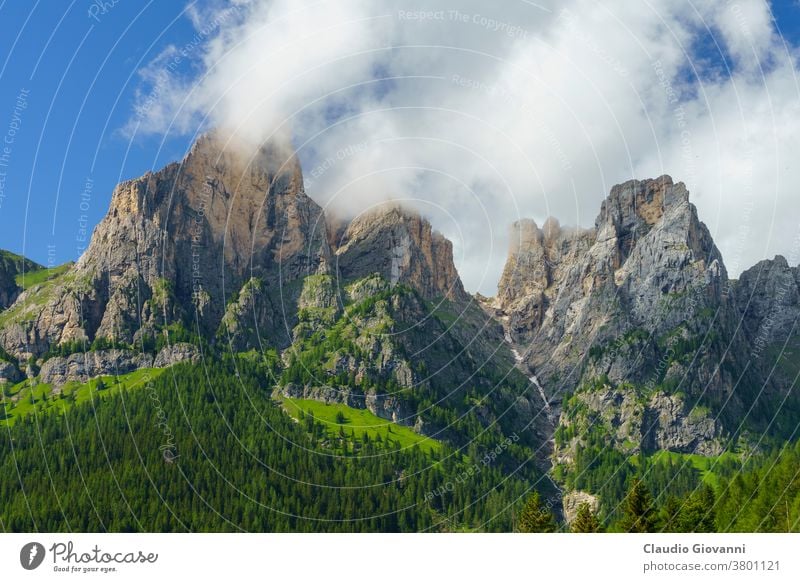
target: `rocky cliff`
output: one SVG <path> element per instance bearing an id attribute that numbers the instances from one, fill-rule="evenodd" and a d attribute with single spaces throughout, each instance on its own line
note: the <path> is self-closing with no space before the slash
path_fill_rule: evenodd
<path id="1" fill-rule="evenodd" d="M 16 382 L 39 366 L 53 384 L 147 366 L 162 366 L 199 357 L 185 341 L 238 351 L 277 349 L 276 383 L 293 393 L 328 399 L 334 391 L 367 401 L 386 418 L 442 430 L 466 414 L 487 431 L 495 425 L 528 433 L 540 456 L 556 430 L 573 431 L 583 413 L 608 425 L 611 444 L 621 449 L 713 453 L 745 427 L 788 432 L 800 405 L 791 388 L 799 371 L 800 273 L 780 257 L 758 264 L 735 281 L 729 279 L 721 256 L 682 183 L 667 176 L 616 185 L 604 201 L 593 229 L 568 228 L 551 217 L 540 226 L 526 219 L 513 226 L 511 249 L 495 299 L 472 297 L 464 289 L 454 264 L 452 244 L 417 213 L 394 204 L 385 204 L 348 221 L 330 219 L 305 193 L 301 170 L 293 153 L 275 143 L 249 150 L 216 131 L 200 138 L 182 161 L 116 187 L 110 208 L 78 263 L 21 289 L 16 282 L 19 258 L 0 262 L 0 381 Z M 574 436 L 557 444 L 557 456 L 581 443 Z M 155 352 L 163 335 L 178 350 Z M 558 409 L 572 398 L 581 414 Z"/>
<path id="2" fill-rule="evenodd" d="M 291 283 L 324 267 L 330 256 L 322 211 L 304 192 L 301 170 L 293 154 L 274 144 L 266 144 L 254 152 L 216 132 L 201 137 L 182 161 L 116 187 L 108 214 L 95 229 L 90 246 L 74 267 L 55 285 L 31 299 L 39 308 L 10 316 L 0 332 L 0 342 L 6 350 L 25 359 L 68 341 L 90 342 L 100 337 L 133 344 L 177 322 L 206 336 L 217 332 L 231 297 L 253 276 L 262 280 L 265 307 L 241 315 L 245 317 L 261 316 L 264 320 L 251 322 L 269 343 L 288 344 L 281 314 L 292 313 L 297 288 Z"/>
<path id="3" fill-rule="evenodd" d="M 105 375 L 122 375 L 143 368 L 162 368 L 186 361 L 197 363 L 201 357 L 197 349 L 193 344 L 177 343 L 163 348 L 154 356 L 150 354 L 121 349 L 101 350 L 74 354 L 64 357 L 57 356 L 48 359 L 43 363 L 38 376 L 39 381 L 57 388 L 69 382 L 85 383 L 91 379 Z"/>
<path id="4" fill-rule="evenodd" d="M 659 358 L 659 342 L 669 341 L 668 334 L 695 336 L 707 330 L 700 321 L 720 304 L 728 275 L 708 230 L 699 220 L 684 185 L 665 176 L 655 180 L 633 181 L 614 187 L 603 204 L 594 229 L 585 231 L 562 228 L 550 219 L 541 230 L 531 223 L 517 224 L 517 244 L 500 283 L 498 308 L 507 319 L 513 338 L 525 348 L 526 360 L 551 394 L 572 391 L 588 375 L 608 374 L 613 380 L 645 383 L 652 380 Z M 710 353 L 708 362 L 697 364 L 694 374 L 716 375 Z M 730 389 L 729 377 L 718 381 L 721 390 Z"/>
<path id="5" fill-rule="evenodd" d="M 631 455 L 641 452 L 651 453 L 661 450 L 700 455 L 719 455 L 725 448 L 724 432 L 719 422 L 704 408 L 690 406 L 682 396 L 660 392 L 645 396 L 630 385 L 618 386 L 600 385 L 590 389 L 582 389 L 569 399 L 564 407 L 556 434 L 556 450 L 554 456 L 556 463 L 570 463 L 575 451 L 594 433 L 600 432 L 610 447 Z"/>
<path id="6" fill-rule="evenodd" d="M 684 185 L 664 176 L 654 180 L 631 181 L 614 187 L 602 205 L 593 230 L 566 229 L 550 218 L 541 229 L 532 221 L 521 221 L 514 226 L 513 245 L 493 306 L 531 373 L 535 373 L 556 406 L 565 396 L 600 379 L 612 386 L 630 384 L 664 404 L 675 394 L 686 394 L 692 406 L 710 406 L 731 435 L 741 430 L 743 424 L 758 425 L 767 410 L 780 408 L 775 401 L 788 393 L 791 383 L 769 380 L 770 370 L 753 362 L 753 350 L 773 350 L 797 334 L 799 296 L 797 271 L 780 258 L 759 264 L 736 281 L 729 281 L 722 257 L 705 225 L 701 222 Z M 685 428 L 702 440 L 717 439 L 725 429 L 701 430 L 695 423 Z M 683 450 L 675 441 L 656 438 L 654 446 Z M 716 450 L 718 445 L 697 445 L 698 450 Z M 613 399 L 606 403 L 610 410 L 617 410 Z"/>
<path id="7" fill-rule="evenodd" d="M 446 298 L 452 300 L 463 301 L 468 299 L 453 261 L 452 243 L 430 227 L 430 223 L 417 213 L 394 204 L 387 204 L 360 215 L 350 222 L 336 242 L 335 269 L 341 279 L 354 280 L 376 273 L 392 284 L 405 284 L 418 290 L 425 299 Z"/>

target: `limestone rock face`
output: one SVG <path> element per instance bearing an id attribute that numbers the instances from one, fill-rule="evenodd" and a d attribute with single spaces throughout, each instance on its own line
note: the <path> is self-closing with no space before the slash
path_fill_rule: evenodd
<path id="1" fill-rule="evenodd" d="M 722 426 L 705 409 L 699 408 L 690 409 L 680 396 L 658 392 L 650 398 L 644 413 L 643 434 L 643 449 L 649 452 L 663 450 L 712 456 L 720 454 L 724 449 Z"/>
<path id="2" fill-rule="evenodd" d="M 159 368 L 168 367 L 183 362 L 187 362 L 196 363 L 200 361 L 201 355 L 197 347 L 193 344 L 183 342 L 179 342 L 162 348 L 155 357 L 153 362 L 153 366 Z"/>
<path id="3" fill-rule="evenodd" d="M 598 497 L 587 492 L 586 491 L 571 491 L 565 494 L 562 500 L 564 516 L 567 524 L 571 524 L 576 519 L 580 506 L 584 504 L 588 505 L 592 511 L 596 513 L 599 509 L 599 501 Z"/>
<path id="4" fill-rule="evenodd" d="M 380 394 L 373 390 L 366 393 L 355 392 L 348 389 L 338 389 L 330 386 L 306 387 L 290 384 L 283 387 L 280 392 L 285 397 L 303 399 L 311 399 L 330 404 L 343 404 L 352 408 L 368 410 L 378 417 L 397 424 L 410 427 L 423 426 L 420 418 L 412 408 L 406 402 L 394 395 Z"/>
<path id="5" fill-rule="evenodd" d="M 706 408 L 689 406 L 682 396 L 659 391 L 644 397 L 631 386 L 613 387 L 606 385 L 580 391 L 571 398 L 562 413 L 559 423 L 559 433 L 570 437 L 556 437 L 556 449 L 553 457 L 557 463 L 568 465 L 572 463 L 575 450 L 591 431 L 602 430 L 608 439 L 608 445 L 624 453 L 632 455 L 641 451 L 648 453 L 664 450 L 680 453 L 697 454 L 709 456 L 718 455 L 724 450 L 725 432 L 719 421 L 714 418 Z"/>
<path id="6" fill-rule="evenodd" d="M 670 341 L 667 335 L 685 333 L 693 336 L 708 331 L 702 317 L 721 304 L 728 277 L 720 255 L 706 227 L 699 221 L 695 207 L 689 203 L 686 187 L 666 176 L 654 180 L 632 181 L 614 187 L 603 205 L 593 231 L 563 229 L 552 219 L 541 229 L 531 222 L 517 224 L 511 256 L 499 287 L 498 304 L 513 339 L 525 350 L 526 362 L 542 381 L 548 394 L 573 391 L 585 378 L 608 374 L 614 381 L 652 382 L 659 359 L 659 342 Z M 702 375 L 719 376 L 719 363 L 725 357 L 710 349 L 705 357 L 695 362 L 691 379 Z M 730 390 L 732 378 L 718 378 L 717 385 L 721 391 Z M 728 320 L 714 322 L 719 326 L 728 326 Z"/>
<path id="7" fill-rule="evenodd" d="M 556 219 L 549 218 L 541 230 L 533 220 L 521 220 L 513 225 L 511 239 L 512 247 L 499 284 L 499 291 L 496 303 L 500 310 L 509 317 L 508 328 L 513 338 L 523 343 L 534 337 L 543 324 L 545 315 L 555 299 L 559 287 L 558 282 L 563 280 L 569 267 L 589 250 L 595 239 L 595 231 L 562 228 Z"/>
<path id="8" fill-rule="evenodd" d="M 272 143 L 253 151 L 215 131 L 200 138 L 183 161 L 123 183 L 115 189 L 108 214 L 96 228 L 87 251 L 56 288 L 37 301 L 45 305 L 30 317 L 21 317 L 3 331 L 0 342 L 9 352 L 26 357 L 66 341 L 111 338 L 130 343 L 159 326 L 179 321 L 197 322 L 203 334 L 214 335 L 222 319 L 228 298 L 255 276 L 264 282 L 269 297 L 283 297 L 291 314 L 296 293 L 280 291 L 297 279 L 325 268 L 330 255 L 322 210 L 305 194 L 299 165 L 293 154 Z M 286 344 L 290 339 L 274 317 L 264 317 L 262 331 L 273 343 Z M 273 298 L 267 310 L 276 309 Z"/>
<path id="9" fill-rule="evenodd" d="M 148 354 L 139 353 L 128 350 L 119 350 L 115 349 L 72 354 L 66 357 L 54 357 L 47 360 L 42 364 L 39 375 L 40 382 L 50 384 L 57 387 L 72 381 L 84 383 L 93 378 L 105 375 L 117 375 L 132 372 L 141 368 L 153 366 L 153 357 Z"/>
<path id="10" fill-rule="evenodd" d="M 237 297 L 229 302 L 218 331 L 218 338 L 227 344 L 234 351 L 244 351 L 253 347 L 261 347 L 272 344 L 272 334 L 283 320 L 279 315 L 288 316 L 290 322 L 294 316 L 291 307 L 287 310 L 281 310 L 279 298 L 274 297 L 267 291 L 267 286 L 262 279 L 253 277 L 242 286 Z"/>
<path id="11" fill-rule="evenodd" d="M 335 269 L 341 279 L 348 280 L 359 279 L 376 273 L 392 284 L 405 284 L 414 288 L 426 299 L 446 298 L 453 300 L 464 300 L 468 298 L 454 264 L 452 243 L 432 228 L 429 222 L 413 211 L 394 205 L 385 205 L 357 217 L 348 225 L 337 245 L 335 260 Z"/>
<path id="12" fill-rule="evenodd" d="M 197 363 L 201 356 L 195 345 L 186 343 L 176 343 L 161 349 L 155 357 L 150 354 L 121 349 L 101 350 L 73 354 L 64 357 L 58 356 L 47 359 L 42 365 L 39 374 L 39 381 L 57 387 L 70 382 L 84 383 L 93 378 L 101 376 L 113 376 L 129 373 L 143 368 L 166 367 L 185 361 Z"/>
<path id="13" fill-rule="evenodd" d="M 763 260 L 741 275 L 735 287 L 736 303 L 748 336 L 753 339 L 753 350 L 762 350 L 768 346 L 781 341 L 800 332 L 797 327 L 800 322 L 800 269 L 790 267 L 786 259 L 780 255 L 773 260 Z"/>
<path id="14" fill-rule="evenodd" d="M 740 389 L 747 394 L 752 405 L 751 417 L 763 419 L 764 429 L 769 424 L 770 431 L 790 438 L 796 429 L 800 398 L 796 388 L 797 376 L 800 371 L 800 269 L 790 267 L 786 259 L 778 255 L 774 260 L 762 261 L 742 274 L 740 278 L 732 287 L 732 294 L 736 303 L 739 327 L 737 337 L 743 340 L 736 356 L 739 361 L 747 365 L 748 374 Z"/>

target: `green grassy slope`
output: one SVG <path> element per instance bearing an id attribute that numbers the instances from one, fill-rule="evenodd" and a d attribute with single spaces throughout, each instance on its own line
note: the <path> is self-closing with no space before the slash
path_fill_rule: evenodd
<path id="1" fill-rule="evenodd" d="M 304 421 L 305 415 L 312 415 L 316 421 L 326 426 L 327 431 L 331 437 L 337 436 L 342 429 L 347 436 L 353 435 L 356 439 L 362 439 L 366 433 L 372 441 L 380 439 L 383 443 L 390 445 L 397 443 L 402 450 L 416 446 L 426 453 L 441 450 L 442 444 L 437 440 L 418 434 L 410 428 L 398 425 L 383 419 L 364 409 L 355 409 L 342 404 L 326 404 L 318 401 L 288 398 L 283 398 L 284 408 L 294 418 Z"/>
<path id="2" fill-rule="evenodd" d="M 2 404 L 0 408 L 0 426 L 12 426 L 20 419 L 32 414 L 47 414 L 53 412 L 62 413 L 78 404 L 93 402 L 113 396 L 123 390 L 140 388 L 159 377 L 166 369 L 154 368 L 147 368 L 118 376 L 105 376 L 93 379 L 86 383 L 71 382 L 56 390 L 48 384 L 38 383 L 30 386 L 30 381 L 26 380 L 4 390 Z"/>

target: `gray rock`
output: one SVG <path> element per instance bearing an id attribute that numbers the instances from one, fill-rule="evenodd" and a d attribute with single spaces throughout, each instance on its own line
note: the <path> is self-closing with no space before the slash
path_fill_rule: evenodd
<path id="1" fill-rule="evenodd" d="M 200 361 L 201 355 L 199 350 L 195 345 L 188 343 L 183 343 L 179 342 L 165 347 L 160 350 L 153 361 L 153 366 L 158 368 L 167 367 L 183 362 L 187 362 L 196 363 Z"/>
<path id="2" fill-rule="evenodd" d="M 171 163 L 161 170 L 120 184 L 113 193 L 109 212 L 95 229 L 88 249 L 59 285 L 28 300 L 31 309 L 16 316 L 0 333 L 0 343 L 8 352 L 23 357 L 39 354 L 66 341 L 103 337 L 132 342 L 141 328 L 150 329 L 197 315 L 202 333 L 211 336 L 218 331 L 229 297 L 255 276 L 263 281 L 273 300 L 267 317 L 260 323 L 262 335 L 272 345 L 288 345 L 291 338 L 286 334 L 282 312 L 294 318 L 298 290 L 292 291 L 292 281 L 326 268 L 330 255 L 322 209 L 306 196 L 299 164 L 293 154 L 280 144 L 267 144 L 255 152 L 217 132 L 201 137 L 181 163 Z"/>
<path id="3" fill-rule="evenodd" d="M 4 384 L 8 383 L 13 384 L 23 381 L 24 377 L 17 366 L 10 362 L 0 360 L 0 384 Z"/>
<path id="4" fill-rule="evenodd" d="M 781 342 L 798 333 L 798 322 L 800 322 L 800 270 L 790 267 L 786 259 L 780 255 L 773 260 L 762 261 L 742 274 L 734 287 L 736 303 L 752 347 L 753 351 L 760 352 L 772 345 Z"/>
<path id="5" fill-rule="evenodd" d="M 433 229 L 428 221 L 415 212 L 397 205 L 385 205 L 357 217 L 348 225 L 337 245 L 335 254 L 337 274 L 345 281 L 360 279 L 376 273 L 391 284 L 405 284 L 417 289 L 425 299 L 447 298 L 453 300 L 467 300 L 468 298 L 454 265 L 452 243 Z"/>
<path id="6" fill-rule="evenodd" d="M 599 508 L 599 498 L 587 492 L 575 490 L 567 493 L 563 496 L 562 502 L 564 517 L 568 525 L 571 524 L 577 516 L 578 510 L 581 505 L 587 504 L 593 512 L 597 512 Z"/>
<path id="7" fill-rule="evenodd" d="M 709 456 L 719 455 L 724 450 L 725 432 L 719 421 L 712 416 L 709 410 L 700 407 L 690 408 L 682 396 L 657 391 L 648 397 L 642 397 L 633 387 L 621 386 L 615 388 L 607 385 L 595 389 L 579 391 L 574 397 L 578 400 L 561 413 L 559 424 L 566 433 L 574 435 L 568 442 L 558 443 L 554 456 L 555 463 L 569 465 L 573 462 L 575 449 L 580 446 L 588 434 L 599 429 L 608 436 L 608 445 L 624 453 L 632 455 L 642 451 L 648 454 L 660 450 Z"/>
<path id="8" fill-rule="evenodd" d="M 368 410 L 378 417 L 402 426 L 417 427 L 421 430 L 424 424 L 417 416 L 415 411 L 410 408 L 406 402 L 393 395 L 381 394 L 371 391 L 364 393 L 358 392 L 348 389 L 339 389 L 329 386 L 304 387 L 293 384 L 288 384 L 279 390 L 284 397 L 316 400 L 328 404 L 343 404 L 351 408 Z"/>
<path id="9" fill-rule="evenodd" d="M 39 382 L 50 384 L 54 386 L 60 386 L 72 381 L 84 383 L 93 378 L 105 375 L 118 375 L 132 372 L 138 369 L 153 366 L 153 359 L 151 355 L 139 353 L 127 350 L 114 349 L 82 353 L 78 353 L 65 357 L 53 357 L 43 363 L 39 372 Z"/>
<path id="10" fill-rule="evenodd" d="M 663 380 L 661 358 L 678 337 L 718 337 L 721 341 L 693 354 L 680 354 L 691 361 L 681 382 L 687 393 L 697 389 L 723 401 L 735 385 L 735 356 L 726 350 L 725 338 L 732 338 L 736 319 L 724 294 L 729 282 L 722 258 L 707 228 L 699 219 L 684 185 L 665 175 L 655 180 L 631 181 L 614 187 L 603 204 L 593 231 L 565 229 L 550 219 L 541 231 L 531 221 L 517 223 L 513 249 L 500 284 L 496 303 L 511 338 L 518 343 L 529 367 L 537 374 L 547 393 L 559 401 L 562 392 L 571 392 L 586 381 L 606 374 L 614 383 L 627 382 L 656 388 Z"/>
<path id="11" fill-rule="evenodd" d="M 228 305 L 217 334 L 218 338 L 235 351 L 244 351 L 254 347 L 258 348 L 271 343 L 270 330 L 274 329 L 276 325 L 275 317 L 278 311 L 271 296 L 267 291 L 266 283 L 260 279 L 253 277 L 240 290 L 237 298 Z M 289 320 L 295 317 L 291 313 Z"/>

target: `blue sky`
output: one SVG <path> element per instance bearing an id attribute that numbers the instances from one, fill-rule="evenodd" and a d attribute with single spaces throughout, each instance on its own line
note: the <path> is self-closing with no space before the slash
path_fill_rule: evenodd
<path id="1" fill-rule="evenodd" d="M 107 0 L 105 11 L 89 0 L 74 1 L 46 0 L 34 2 L 0 1 L 0 141 L 18 124 L 0 173 L 0 248 L 21 253 L 43 264 L 57 264 L 77 258 L 84 244 L 79 238 L 84 221 L 91 229 L 105 215 L 113 188 L 119 182 L 181 158 L 189 145 L 190 136 L 170 135 L 164 142 L 158 134 L 130 140 L 121 131 L 131 118 L 141 83 L 138 71 L 153 60 L 169 45 L 181 46 L 193 40 L 196 32 L 185 12 L 186 2 Z M 783 0 L 771 4 L 781 32 L 794 45 L 800 44 L 800 5 L 794 0 Z M 179 72 L 188 75 L 204 72 L 197 63 L 185 60 Z M 455 34 L 467 33 L 478 38 L 485 30 L 451 26 Z M 693 55 L 699 61 L 720 63 L 720 54 Z M 714 203 L 706 197 L 704 216 L 713 218 Z M 593 216 L 600 202 L 593 199 L 587 214 Z M 23 92 L 25 109 L 20 109 L 19 93 Z M 481 289 L 491 291 L 492 277 Z M 583 52 L 598 52 L 588 43 Z M 531 215 L 536 213 L 536 205 L 531 203 Z M 576 172 L 583 166 L 573 162 Z M 506 251 L 501 244 L 498 257 Z M 351 143 L 335 136 L 342 143 Z"/>
<path id="2" fill-rule="evenodd" d="M 129 150 L 129 142 L 119 130 L 130 117 L 134 92 L 138 84 L 137 63 L 145 63 L 168 44 L 192 38 L 194 31 L 186 16 L 181 16 L 184 4 L 177 2 L 119 2 L 103 14 L 89 15 L 90 2 L 45 0 L 37 2 L 3 2 L 0 6 L 0 55 L 4 56 L 0 72 L 0 134 L 4 140 L 14 119 L 19 126 L 12 138 L 6 175 L 0 218 L 0 248 L 22 253 L 43 264 L 73 260 L 80 254 L 79 227 L 84 214 L 93 228 L 106 212 L 114 184 L 181 156 L 186 147 L 186 138 L 173 138 L 159 151 L 161 140 L 152 137 L 135 141 Z M 27 106 L 15 117 L 21 91 Z M 83 192 L 91 190 L 88 203 Z"/>

